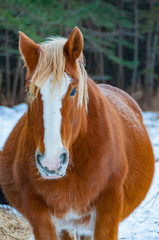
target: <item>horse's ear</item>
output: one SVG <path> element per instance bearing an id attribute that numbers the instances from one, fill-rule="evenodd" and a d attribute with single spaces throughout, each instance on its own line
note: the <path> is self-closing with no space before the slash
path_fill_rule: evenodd
<path id="1" fill-rule="evenodd" d="M 19 32 L 19 49 L 23 57 L 23 58 L 28 70 L 29 70 L 29 74 L 32 74 L 36 67 L 38 62 L 39 56 L 39 46 L 32 40 L 26 36 L 23 32 Z"/>
<path id="2" fill-rule="evenodd" d="M 75 27 L 71 33 L 67 41 L 64 46 L 64 53 L 67 59 L 68 58 L 71 62 L 75 62 L 79 57 L 82 51 L 83 47 L 83 36 L 81 32 L 78 27 Z"/>

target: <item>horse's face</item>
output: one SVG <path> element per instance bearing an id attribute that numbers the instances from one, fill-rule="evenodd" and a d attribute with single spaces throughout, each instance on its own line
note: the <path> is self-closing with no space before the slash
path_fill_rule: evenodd
<path id="1" fill-rule="evenodd" d="M 62 177 L 66 174 L 66 170 L 68 166 L 71 153 L 72 145 L 78 136 L 81 126 L 84 110 L 84 104 L 78 106 L 78 90 L 79 84 L 78 73 L 76 65 L 73 65 L 74 69 L 75 77 L 70 76 L 66 73 L 67 69 L 66 68 L 60 86 L 57 81 L 52 92 L 52 73 L 48 78 L 42 86 L 36 86 L 40 89 L 38 93 L 37 97 L 31 104 L 29 113 L 29 117 L 31 120 L 32 127 L 35 138 L 35 142 L 36 148 L 35 155 L 36 165 L 42 177 L 48 179 L 56 179 Z M 68 55 L 67 47 L 65 50 Z"/>
<path id="2" fill-rule="evenodd" d="M 42 176 L 50 179 L 59 178 L 65 175 L 66 171 L 69 161 L 69 152 L 71 149 L 73 143 L 77 137 L 80 130 L 81 119 L 80 115 L 81 111 L 77 106 L 78 84 L 73 81 L 67 74 L 64 75 L 61 87 L 56 84 L 53 93 L 51 93 L 51 75 L 41 88 L 38 97 L 39 101 L 35 100 L 35 107 L 33 103 L 32 111 L 34 120 L 33 122 L 34 126 L 33 126 L 36 142 L 36 163 L 39 170 Z M 37 103 L 40 110 L 41 108 L 40 113 L 37 108 Z M 35 116 L 39 116 L 38 118 Z"/>

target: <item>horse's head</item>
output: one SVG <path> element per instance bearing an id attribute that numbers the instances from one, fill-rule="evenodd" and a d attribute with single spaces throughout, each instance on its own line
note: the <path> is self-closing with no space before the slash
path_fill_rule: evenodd
<path id="1" fill-rule="evenodd" d="M 29 90 L 30 95 L 29 100 L 28 121 L 33 133 L 35 141 L 35 155 L 36 165 L 42 177 L 48 179 L 56 179 L 65 175 L 67 167 L 69 163 L 69 157 L 71 154 L 72 146 L 79 135 L 80 131 L 83 131 L 86 126 L 86 116 L 88 95 L 87 90 L 87 76 L 84 67 L 82 51 L 83 47 L 83 37 L 79 29 L 75 27 L 70 35 L 68 39 L 60 38 L 53 38 L 48 41 L 38 45 L 36 44 L 24 34 L 20 32 L 20 50 L 27 68 L 26 86 Z"/>

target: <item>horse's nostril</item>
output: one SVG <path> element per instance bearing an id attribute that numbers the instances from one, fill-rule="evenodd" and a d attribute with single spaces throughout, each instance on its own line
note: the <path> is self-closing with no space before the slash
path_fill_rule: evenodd
<path id="1" fill-rule="evenodd" d="M 36 159 L 39 164 L 40 164 L 40 163 L 42 159 L 42 154 L 40 153 L 36 153 Z"/>
<path id="2" fill-rule="evenodd" d="M 62 153 L 60 156 L 61 162 L 59 163 L 64 164 L 67 162 L 68 157 L 67 153 Z"/>

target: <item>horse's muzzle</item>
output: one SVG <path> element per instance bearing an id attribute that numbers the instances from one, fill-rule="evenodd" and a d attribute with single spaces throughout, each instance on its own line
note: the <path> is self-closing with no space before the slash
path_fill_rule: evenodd
<path id="1" fill-rule="evenodd" d="M 66 173 L 66 170 L 68 165 L 69 155 L 67 150 L 65 149 L 63 149 L 62 152 L 55 157 L 47 156 L 47 154 L 42 155 L 40 151 L 38 149 L 35 154 L 36 164 L 39 171 L 42 177 L 48 179 L 55 179 L 63 177 Z"/>

